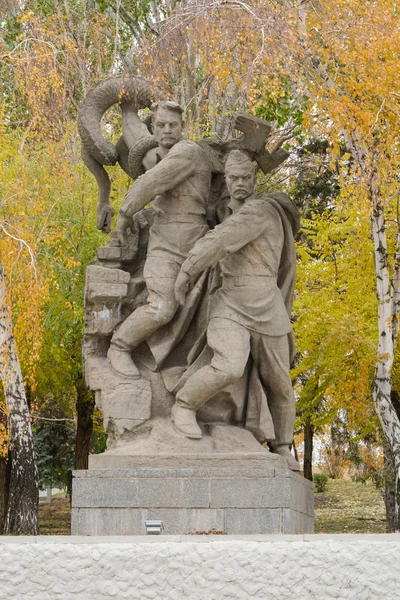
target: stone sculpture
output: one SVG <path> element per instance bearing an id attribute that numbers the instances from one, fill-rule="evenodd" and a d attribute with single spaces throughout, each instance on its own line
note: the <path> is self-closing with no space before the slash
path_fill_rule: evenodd
<path id="1" fill-rule="evenodd" d="M 79 121 L 84 160 L 99 182 L 98 228 L 108 231 L 111 222 L 110 183 L 103 166 L 117 162 L 135 179 L 118 213 L 117 228 L 107 244 L 98 249 L 97 260 L 88 267 L 86 285 L 86 322 L 83 348 L 87 383 L 96 393 L 96 402 L 103 412 L 110 455 L 159 456 L 224 452 L 269 452 L 262 444 L 268 440 L 272 450 L 283 457 L 280 464 L 299 469 L 289 450 L 293 435 L 294 401 L 289 375 L 291 327 L 289 319 L 293 292 L 295 261 L 293 233 L 298 226 L 298 213 L 285 195 L 277 193 L 260 198 L 254 197 L 255 163 L 267 173 L 284 161 L 288 154 L 278 146 L 271 152 L 265 149 L 271 126 L 264 121 L 241 113 L 236 117 L 235 126 L 243 135 L 227 142 L 211 139 L 192 142 L 182 139 L 182 109 L 176 104 L 165 100 L 153 108 L 151 119 L 139 120 L 138 110 L 159 101 L 159 93 L 138 77 L 121 77 L 103 82 L 89 93 L 82 106 Z M 102 113 L 114 102 L 121 103 L 123 136 L 115 147 L 104 139 L 99 126 Z M 227 159 L 227 188 L 224 176 L 224 164 Z"/>
<path id="2" fill-rule="evenodd" d="M 256 169 L 248 156 L 235 149 L 228 156 L 225 167 L 226 181 L 230 197 L 229 209 L 232 215 L 196 242 L 182 266 L 175 287 L 177 301 L 183 305 L 188 284 L 196 279 L 205 269 L 219 262 L 222 270 L 222 284 L 216 295 L 207 331 L 207 341 L 213 353 L 212 362 L 191 375 L 177 394 L 171 415 L 177 429 L 189 438 L 201 438 L 202 433 L 196 421 L 196 411 L 219 392 L 243 376 L 250 353 L 260 374 L 267 397 L 275 431 L 275 438 L 270 444 L 271 450 L 286 458 L 289 468 L 299 471 L 299 466 L 290 453 L 295 415 L 295 401 L 289 372 L 290 364 L 289 336 L 292 332 L 290 317 L 294 283 L 296 255 L 293 237 L 299 226 L 297 210 L 285 194 L 268 194 L 258 199 L 254 192 Z"/>

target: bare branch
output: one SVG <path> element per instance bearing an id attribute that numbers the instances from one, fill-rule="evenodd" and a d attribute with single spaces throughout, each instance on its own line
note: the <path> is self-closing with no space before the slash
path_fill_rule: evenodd
<path id="1" fill-rule="evenodd" d="M 31 248 L 22 238 L 18 238 L 14 236 L 4 227 L 3 223 L 0 222 L 0 227 L 8 237 L 18 242 L 28 250 L 31 260 L 31 264 L 34 270 L 35 274 L 35 278 L 37 279 L 37 273 L 35 260 L 33 252 Z"/>

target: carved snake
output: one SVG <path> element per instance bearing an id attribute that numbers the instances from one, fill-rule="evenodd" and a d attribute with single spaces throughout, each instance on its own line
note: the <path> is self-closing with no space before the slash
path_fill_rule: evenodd
<path id="1" fill-rule="evenodd" d="M 159 92 L 148 82 L 142 78 L 131 75 L 121 75 L 101 82 L 88 92 L 80 106 L 78 114 L 78 131 L 82 141 L 82 157 L 86 166 L 96 178 L 99 190 L 96 225 L 102 232 L 109 232 L 111 228 L 111 221 L 114 211 L 110 204 L 110 180 L 104 166 L 116 165 L 117 161 L 128 175 L 135 178 L 141 173 L 141 162 L 138 158 L 144 150 L 152 148 L 157 145 L 148 128 L 147 122 L 142 122 L 138 116 L 138 110 L 151 106 L 159 97 Z M 121 107 L 122 113 L 122 128 L 123 134 L 115 146 L 104 137 L 101 128 L 101 120 L 105 112 L 113 105 L 118 103 Z"/>

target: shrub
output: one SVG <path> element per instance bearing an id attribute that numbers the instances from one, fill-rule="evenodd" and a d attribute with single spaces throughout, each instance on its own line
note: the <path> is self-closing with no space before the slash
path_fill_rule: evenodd
<path id="1" fill-rule="evenodd" d="M 317 493 L 321 493 L 325 491 L 326 489 L 327 484 L 328 480 L 328 475 L 324 474 L 326 473 L 323 473 L 319 474 L 314 474 L 313 476 L 313 480 L 315 487 Z"/>

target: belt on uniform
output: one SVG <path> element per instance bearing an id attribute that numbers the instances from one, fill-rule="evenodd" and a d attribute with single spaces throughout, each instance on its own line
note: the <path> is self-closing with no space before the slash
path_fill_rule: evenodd
<path id="1" fill-rule="evenodd" d="M 154 222 L 158 224 L 181 223 L 192 223 L 202 225 L 206 225 L 206 215 L 189 215 L 171 214 L 155 215 L 155 216 Z"/>
<path id="2" fill-rule="evenodd" d="M 275 287 L 277 284 L 276 276 L 264 274 L 260 275 L 256 274 L 253 275 L 247 275 L 237 276 L 223 275 L 223 286 L 235 286 L 252 285 L 256 286 L 262 284 L 268 283 L 270 284 L 272 283 Z"/>

